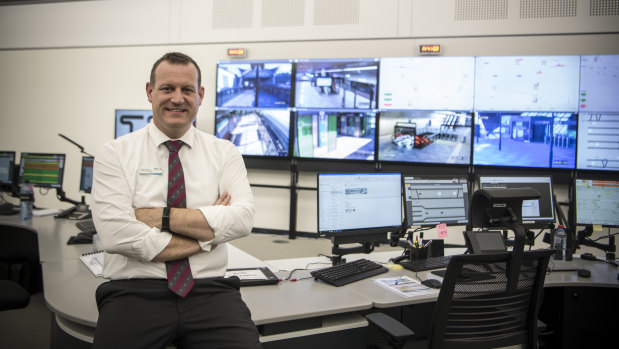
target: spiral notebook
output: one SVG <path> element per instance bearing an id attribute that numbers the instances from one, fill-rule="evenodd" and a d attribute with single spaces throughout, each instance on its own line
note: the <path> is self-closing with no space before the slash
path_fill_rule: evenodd
<path id="1" fill-rule="evenodd" d="M 104 259 L 104 252 L 99 250 L 91 252 L 85 253 L 80 256 L 80 259 L 89 269 L 96 277 L 102 277 L 102 271 Z"/>

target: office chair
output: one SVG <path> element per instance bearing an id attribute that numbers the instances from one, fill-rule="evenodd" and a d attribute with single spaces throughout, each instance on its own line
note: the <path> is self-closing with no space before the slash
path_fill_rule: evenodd
<path id="1" fill-rule="evenodd" d="M 31 294 L 42 290 L 42 275 L 39 255 L 37 231 L 30 227 L 17 224 L 5 223 L 0 223 L 0 279 L 11 280 L 16 282 Z"/>
<path id="2" fill-rule="evenodd" d="M 21 286 L 17 282 L 10 280 L 0 280 L 0 311 L 23 308 L 29 304 L 30 300 L 30 296 L 27 290 Z"/>
<path id="3" fill-rule="evenodd" d="M 476 349 L 495 348 L 519 344 L 531 348 L 537 348 L 538 326 L 537 318 L 541 302 L 546 270 L 550 257 L 554 254 L 554 250 L 523 251 L 525 235 L 524 229 L 520 226 L 522 200 L 539 198 L 539 193 L 529 188 L 515 190 L 514 189 L 477 190 L 472 196 L 469 212 L 469 222 L 475 227 L 504 227 L 513 230 L 516 236 L 512 252 L 471 255 L 458 255 L 451 258 L 441 287 L 430 327 L 428 348 L 453 349 L 457 348 Z M 394 333 L 389 322 L 375 320 L 374 316 L 367 316 L 368 320 L 389 337 L 398 337 L 393 348 L 401 348 L 407 339 Z"/>
<path id="4" fill-rule="evenodd" d="M 541 301 L 546 270 L 550 258 L 554 250 L 536 250 L 522 253 L 519 273 L 514 278 L 510 271 L 513 266 L 512 252 L 495 254 L 461 255 L 452 257 L 442 284 L 434 311 L 430 329 L 428 348 L 464 348 L 468 349 L 495 348 L 519 344 L 524 345 L 528 348 L 537 348 L 538 325 L 537 318 Z M 413 334 L 404 333 L 406 339 L 394 332 L 393 328 L 403 333 L 400 326 L 374 320 L 376 315 L 371 314 L 366 317 L 370 322 L 379 327 L 379 331 L 392 338 L 401 339 L 392 343 L 392 348 L 401 348 Z"/>

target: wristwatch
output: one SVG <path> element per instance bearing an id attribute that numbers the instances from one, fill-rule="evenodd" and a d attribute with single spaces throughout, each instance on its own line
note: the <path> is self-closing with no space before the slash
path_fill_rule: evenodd
<path id="1" fill-rule="evenodd" d="M 170 207 L 166 207 L 163 209 L 162 220 L 161 231 L 170 232 L 170 212 L 171 208 Z"/>

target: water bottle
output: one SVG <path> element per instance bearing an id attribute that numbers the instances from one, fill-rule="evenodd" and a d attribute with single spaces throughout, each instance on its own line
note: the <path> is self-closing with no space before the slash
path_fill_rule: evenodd
<path id="1" fill-rule="evenodd" d="M 554 244 L 553 248 L 558 251 L 554 254 L 554 260 L 566 260 L 567 244 L 567 235 L 564 229 L 564 225 L 559 225 L 555 231 Z"/>
<path id="2" fill-rule="evenodd" d="M 27 221 L 32 219 L 33 206 L 34 200 L 34 190 L 32 185 L 27 181 L 21 185 L 19 194 L 20 198 L 20 220 Z"/>

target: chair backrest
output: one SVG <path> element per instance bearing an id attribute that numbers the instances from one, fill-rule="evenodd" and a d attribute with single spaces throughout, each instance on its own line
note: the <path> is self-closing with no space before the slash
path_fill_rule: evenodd
<path id="1" fill-rule="evenodd" d="M 519 266 L 513 266 L 512 252 L 489 254 L 452 256 L 448 266 L 434 311 L 430 335 L 430 348 L 464 348 L 468 349 L 487 348 L 495 348 L 512 345 L 521 344 L 528 348 L 537 348 L 537 320 L 547 265 L 554 250 L 535 250 L 522 253 Z M 515 279 L 510 272 L 514 267 L 520 268 Z"/>
<path id="2" fill-rule="evenodd" d="M 32 293 L 42 290 L 42 277 L 38 244 L 38 234 L 36 230 L 30 227 L 22 225 L 7 223 L 0 223 L 0 279 L 11 279 L 15 281 Z"/>

